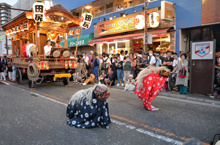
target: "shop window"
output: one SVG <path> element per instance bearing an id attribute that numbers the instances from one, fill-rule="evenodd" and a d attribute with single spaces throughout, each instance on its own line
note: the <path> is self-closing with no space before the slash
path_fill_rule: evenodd
<path id="1" fill-rule="evenodd" d="M 109 54 L 116 54 L 116 43 L 114 41 L 113 43 L 109 43 Z"/>
<path id="2" fill-rule="evenodd" d="M 114 10 L 117 11 L 118 11 L 128 8 L 138 5 L 145 2 L 143 1 L 145 0 L 114 0 Z"/>
<path id="3" fill-rule="evenodd" d="M 121 50 L 125 50 L 123 51 L 127 50 L 130 51 L 130 41 L 121 41 L 117 42 L 117 53 L 120 53 Z"/>
<path id="4" fill-rule="evenodd" d="M 97 17 L 102 15 L 103 13 L 104 6 L 100 6 L 102 7 L 95 8 L 94 11 L 94 17 Z"/>

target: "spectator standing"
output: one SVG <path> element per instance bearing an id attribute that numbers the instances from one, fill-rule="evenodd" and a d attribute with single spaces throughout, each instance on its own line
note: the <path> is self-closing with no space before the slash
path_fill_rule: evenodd
<path id="1" fill-rule="evenodd" d="M 148 58 L 150 66 L 151 66 L 155 65 L 155 61 L 156 63 L 155 58 L 153 55 L 153 51 L 151 50 L 147 52 L 149 53 L 149 54 Z"/>
<path id="2" fill-rule="evenodd" d="M 84 52 L 84 57 L 83 58 L 86 65 L 86 69 L 89 70 L 90 69 L 89 62 L 89 57 L 88 57 L 86 52 Z"/>
<path id="3" fill-rule="evenodd" d="M 104 52 L 102 56 L 103 56 L 102 61 L 101 69 L 105 71 L 106 75 L 108 73 L 108 69 L 109 69 L 111 64 L 110 60 L 107 56 L 105 52 Z"/>
<path id="4" fill-rule="evenodd" d="M 215 67 L 214 80 L 214 89 L 217 85 L 218 87 L 218 82 L 217 78 L 220 77 L 219 75 L 218 77 L 218 72 L 220 72 L 220 66 L 218 61 L 217 61 L 220 57 L 220 52 L 219 50 L 216 54 L 215 63 Z M 188 59 L 188 61 L 189 61 L 189 60 Z"/>
<path id="5" fill-rule="evenodd" d="M 182 60 L 181 59 L 181 55 L 183 52 L 184 51 L 179 51 L 179 54 L 178 61 Z"/>
<path id="6" fill-rule="evenodd" d="M 8 63 L 7 59 L 7 55 L 6 57 L 5 55 L 2 61 L 4 67 L 4 71 L 2 72 L 4 72 L 4 76 L 8 75 L 7 74 L 6 72 L 7 72 Z"/>
<path id="7" fill-rule="evenodd" d="M 162 65 L 164 60 L 163 52 L 160 52 L 160 56 L 159 57 L 162 62 Z"/>
<path id="8" fill-rule="evenodd" d="M 117 57 L 114 57 L 113 60 L 114 60 L 111 66 L 111 70 L 113 71 L 115 79 L 116 77 L 117 79 L 117 66 L 116 65 L 117 61 Z"/>
<path id="9" fill-rule="evenodd" d="M 122 86 L 124 86 L 123 73 L 123 60 L 121 60 L 121 56 L 119 57 L 118 58 L 116 63 L 117 71 L 117 86 L 121 85 L 120 84 L 120 78 L 121 80 Z"/>
<path id="10" fill-rule="evenodd" d="M 81 53 L 79 56 L 78 63 L 85 63 L 83 57 L 83 55 Z"/>
<path id="11" fill-rule="evenodd" d="M 169 70 L 170 68 L 171 73 L 173 70 L 173 65 L 172 67 L 173 63 L 173 59 L 174 60 L 171 56 L 171 52 L 169 50 L 167 53 L 167 57 L 164 59 L 163 66 L 166 66 Z"/>
<path id="12" fill-rule="evenodd" d="M 163 66 L 162 63 L 162 62 L 158 53 L 156 53 L 155 56 L 155 61 L 156 59 L 155 66 L 155 67 L 162 66 Z"/>
<path id="13" fill-rule="evenodd" d="M 179 61 L 177 54 L 178 53 L 174 53 L 173 56 L 174 61 L 173 59 L 173 65 L 172 65 L 174 70 L 175 66 L 176 67 Z"/>
<path id="14" fill-rule="evenodd" d="M 93 64 L 92 62 L 93 66 L 92 69 L 93 67 L 92 72 L 95 76 L 97 81 L 98 79 L 98 72 L 99 64 L 100 64 L 98 59 L 95 57 L 97 57 L 97 53 L 95 52 L 93 55 L 92 60 L 93 58 Z"/>
<path id="15" fill-rule="evenodd" d="M 92 61 L 93 55 L 93 51 L 90 51 L 90 55 L 88 56 L 89 60 L 89 63 L 91 67 L 92 65 Z"/>
<path id="16" fill-rule="evenodd" d="M 100 76 L 101 73 L 101 66 L 103 61 L 103 57 L 100 53 L 98 57 L 99 61 L 99 67 L 98 72 Z"/>
<path id="17" fill-rule="evenodd" d="M 127 50 L 125 52 L 125 57 L 129 57 L 129 54 Z"/>
<path id="18" fill-rule="evenodd" d="M 127 82 L 129 78 L 130 73 L 131 73 L 133 63 L 132 65 L 131 61 L 129 57 L 125 57 L 125 62 L 123 63 L 124 73 L 124 82 Z"/>
<path id="19" fill-rule="evenodd" d="M 0 61 L 0 81 L 2 81 L 2 76 L 5 82 L 6 79 L 4 73 L 4 65 L 2 61 Z"/>
<path id="20" fill-rule="evenodd" d="M 12 78 L 12 73 L 13 69 L 12 71 L 12 66 L 9 66 L 8 64 L 8 77 L 11 82 Z M 10 54 L 8 57 L 7 64 L 11 63 L 12 61 L 12 56 Z"/>
<path id="21" fill-rule="evenodd" d="M 184 53 L 181 54 L 181 59 L 178 64 L 172 72 L 173 73 L 177 71 L 176 85 L 180 85 L 180 94 L 187 94 L 188 78 L 188 61 L 186 59 L 186 54 Z M 183 71 L 185 68 L 186 73 L 185 74 L 184 72 L 185 76 L 184 78 L 181 74 L 180 76 L 180 71 Z"/>
<path id="22" fill-rule="evenodd" d="M 133 76 L 133 78 L 136 78 L 136 74 L 137 76 L 136 71 L 137 63 L 136 58 L 135 60 L 132 53 L 129 54 L 129 55 L 131 63 L 132 63 L 131 67 L 132 66 L 131 70 L 132 68 L 131 73 Z"/>
<path id="23" fill-rule="evenodd" d="M 140 54 L 142 54 L 144 50 L 143 49 L 141 46 L 140 50 Z"/>

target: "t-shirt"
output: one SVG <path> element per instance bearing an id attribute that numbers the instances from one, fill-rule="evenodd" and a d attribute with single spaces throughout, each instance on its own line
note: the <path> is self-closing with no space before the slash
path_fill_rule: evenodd
<path id="1" fill-rule="evenodd" d="M 125 63 L 124 70 L 125 71 L 131 71 L 131 63 L 132 62 L 128 61 Z"/>
<path id="2" fill-rule="evenodd" d="M 124 61 L 124 56 L 122 55 L 120 55 L 120 61 Z"/>
<path id="3" fill-rule="evenodd" d="M 44 45 L 44 54 L 45 56 L 49 56 L 51 51 L 52 46 L 49 46 L 48 48 L 47 44 L 45 47 Z"/>
<path id="4" fill-rule="evenodd" d="M 123 62 L 121 60 L 118 64 L 117 69 L 123 69 Z"/>
<path id="5" fill-rule="evenodd" d="M 174 58 L 173 63 L 173 65 L 171 66 L 176 67 L 179 61 L 178 58 L 176 61 Z"/>
<path id="6" fill-rule="evenodd" d="M 144 59 L 142 58 L 137 61 L 137 62 L 138 67 L 141 68 L 146 68 L 148 66 L 144 65 L 138 65 L 140 63 L 149 64 L 149 60 L 148 59 Z"/>
<path id="7" fill-rule="evenodd" d="M 84 58 L 84 63 L 85 61 L 87 66 L 88 65 L 89 57 L 87 55 L 86 57 L 84 56 L 83 60 Z"/>
<path id="8" fill-rule="evenodd" d="M 27 56 L 31 57 L 30 49 L 33 44 L 30 43 L 29 45 L 26 45 L 26 52 Z"/>
<path id="9" fill-rule="evenodd" d="M 164 60 L 164 62 L 173 62 L 174 59 L 171 57 L 168 59 L 167 56 Z M 168 70 L 169 68 L 172 73 L 173 70 L 173 66 L 171 65 L 165 65 L 163 66 L 167 66 Z"/>
<path id="10" fill-rule="evenodd" d="M 152 57 L 148 56 L 149 64 L 152 65 L 150 64 L 155 64 L 156 61 L 154 56 L 150 56 Z"/>

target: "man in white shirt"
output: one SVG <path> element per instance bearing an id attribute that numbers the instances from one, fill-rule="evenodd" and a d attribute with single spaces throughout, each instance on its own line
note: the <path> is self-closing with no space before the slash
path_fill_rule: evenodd
<path id="1" fill-rule="evenodd" d="M 179 61 L 178 58 L 177 53 L 174 53 L 173 56 L 174 60 L 173 61 L 173 66 L 172 64 L 174 70 L 175 66 L 176 67 Z"/>
<path id="2" fill-rule="evenodd" d="M 151 50 L 148 51 L 149 54 L 148 59 L 150 63 L 150 67 L 151 66 L 155 65 L 156 61 L 154 56 L 153 55 L 153 51 Z"/>
<path id="3" fill-rule="evenodd" d="M 31 54 L 30 49 L 33 44 L 29 42 L 31 41 L 28 40 L 27 42 L 26 49 L 26 53 L 28 57 L 31 57 Z"/>
<path id="4" fill-rule="evenodd" d="M 84 61 L 88 67 L 89 64 L 89 57 L 88 57 L 86 52 L 84 52 L 84 56 L 83 57 Z"/>
<path id="5" fill-rule="evenodd" d="M 47 40 L 47 45 L 44 46 L 44 54 L 46 57 L 50 56 L 51 50 L 51 46 L 52 48 L 51 43 L 51 41 L 49 40 Z"/>
<path id="6" fill-rule="evenodd" d="M 120 53 L 120 61 L 124 61 L 124 50 L 121 50 Z"/>

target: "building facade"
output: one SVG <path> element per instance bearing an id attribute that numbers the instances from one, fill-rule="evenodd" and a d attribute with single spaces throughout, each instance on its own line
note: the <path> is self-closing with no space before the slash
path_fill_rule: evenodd
<path id="1" fill-rule="evenodd" d="M 72 0 L 64 0 L 66 1 L 58 0 L 53 0 L 54 4 L 59 4 L 63 5 L 66 9 L 70 11 L 76 16 L 81 16 L 82 6 L 86 8 L 90 8 L 92 13 L 94 17 L 92 24 L 90 28 L 82 31 L 83 35 L 87 34 L 94 33 L 94 38 L 95 36 L 94 27 L 92 26 L 101 22 L 106 21 L 111 17 L 114 19 L 121 17 L 122 13 L 124 13 L 128 16 L 135 13 L 143 11 L 144 5 L 144 0 L 89 0 L 85 0 L 72 4 Z M 204 0 L 186 0 L 182 1 L 172 0 L 167 0 L 165 1 L 173 3 L 174 13 L 174 22 L 172 30 L 170 37 L 175 38 L 169 41 L 174 44 L 167 44 L 173 46 L 174 48 L 170 49 L 178 53 L 180 50 L 188 53 L 189 49 L 189 45 L 186 44 L 184 34 L 185 34 L 184 29 L 192 27 L 201 26 L 202 24 L 202 5 Z M 155 8 L 159 11 L 161 10 L 161 0 L 151 0 L 148 7 L 149 10 Z M 156 34 L 160 34 L 160 32 Z"/>
<path id="2" fill-rule="evenodd" d="M 5 24 L 7 22 L 11 19 L 11 10 L 8 8 L 12 8 L 10 7 L 12 6 L 6 3 L 0 3 L 0 5 L 2 9 L 0 9 L 0 56 L 2 56 L 6 54 L 7 54 L 6 47 L 6 36 L 4 31 L 2 30 L 1 25 Z M 11 51 L 11 42 L 8 42 L 8 44 L 9 54 Z"/>

